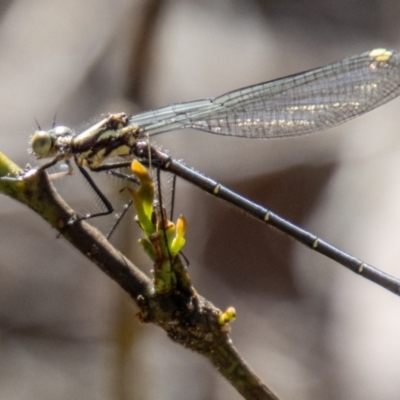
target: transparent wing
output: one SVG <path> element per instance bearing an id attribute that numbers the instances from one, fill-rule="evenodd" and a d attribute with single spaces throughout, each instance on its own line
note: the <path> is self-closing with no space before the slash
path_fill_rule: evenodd
<path id="1" fill-rule="evenodd" d="M 211 100 L 202 100 L 174 105 L 143 113 L 130 118 L 130 123 L 139 126 L 143 134 L 157 134 L 182 128 L 193 128 L 217 134 L 256 138 L 268 138 L 301 135 L 319 131 L 337 125 L 369 111 L 387 102 L 400 94 L 400 55 L 394 51 L 383 49 L 375 49 L 320 68 L 233 91 Z"/>

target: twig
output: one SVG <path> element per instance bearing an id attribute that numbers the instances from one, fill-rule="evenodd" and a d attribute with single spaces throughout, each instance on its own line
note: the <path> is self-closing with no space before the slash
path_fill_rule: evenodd
<path id="1" fill-rule="evenodd" d="M 46 173 L 41 172 L 33 174 L 28 178 L 18 182 L 0 181 L 0 192 L 9 196 L 28 206 L 42 217 L 66 239 L 123 288 L 133 298 L 140 309 L 139 315 L 140 321 L 153 323 L 163 328 L 172 340 L 207 357 L 222 375 L 226 377 L 244 398 L 250 400 L 278 400 L 277 396 L 268 388 L 261 381 L 240 356 L 229 337 L 229 325 L 220 322 L 221 311 L 197 293 L 193 288 L 189 291 L 178 287 L 174 292 L 167 295 L 156 294 L 152 281 L 110 244 L 100 232 L 84 221 L 70 223 L 77 215 L 57 193 L 47 177 Z M 0 152 L 0 177 L 17 176 L 23 171 Z"/>

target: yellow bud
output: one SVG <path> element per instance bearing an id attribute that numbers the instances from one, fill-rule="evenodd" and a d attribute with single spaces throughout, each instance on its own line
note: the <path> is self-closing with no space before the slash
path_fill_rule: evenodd
<path id="1" fill-rule="evenodd" d="M 233 322 L 236 318 L 236 311 L 234 307 L 229 307 L 226 311 L 221 313 L 218 318 L 218 323 L 221 325 L 225 325 L 230 322 Z"/>

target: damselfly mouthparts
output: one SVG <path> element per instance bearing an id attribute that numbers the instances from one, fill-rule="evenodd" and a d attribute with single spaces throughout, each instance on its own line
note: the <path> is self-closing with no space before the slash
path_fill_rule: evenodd
<path id="1" fill-rule="evenodd" d="M 90 178 L 84 167 L 89 167 L 92 171 L 111 170 L 127 163 L 104 163 L 113 156 L 128 157 L 137 156 L 148 161 L 189 181 L 283 231 L 303 243 L 395 293 L 400 295 L 400 282 L 393 278 L 344 253 L 311 234 L 220 185 L 169 159 L 152 150 L 154 160 L 146 156 L 143 143 L 140 139 L 177 129 L 192 128 L 216 134 L 252 138 L 273 138 L 303 135 L 327 129 L 361 115 L 400 95 L 400 54 L 386 49 L 375 49 L 320 68 L 230 92 L 214 99 L 177 104 L 129 117 L 125 114 L 113 114 L 82 133 L 74 134 L 67 127 L 57 127 L 49 131 L 37 131 L 32 138 L 32 151 L 39 159 L 54 158 L 39 169 L 45 169 L 59 161 L 69 163 L 72 158 L 106 206 L 107 211 L 98 215 L 112 213 L 112 206 Z M 96 216 L 87 214 L 86 218 Z"/>

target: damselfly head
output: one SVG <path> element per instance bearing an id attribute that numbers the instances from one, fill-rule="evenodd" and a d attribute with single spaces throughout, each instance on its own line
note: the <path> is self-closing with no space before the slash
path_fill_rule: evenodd
<path id="1" fill-rule="evenodd" d="M 70 128 L 63 126 L 58 126 L 48 131 L 40 130 L 35 132 L 32 137 L 31 142 L 31 148 L 33 153 L 38 159 L 51 157 L 57 155 L 58 150 L 58 146 L 56 145 L 57 139 L 72 136 L 73 134 Z"/>

